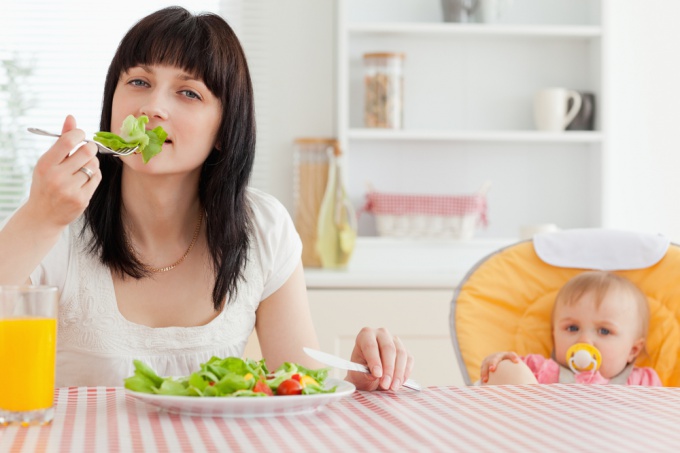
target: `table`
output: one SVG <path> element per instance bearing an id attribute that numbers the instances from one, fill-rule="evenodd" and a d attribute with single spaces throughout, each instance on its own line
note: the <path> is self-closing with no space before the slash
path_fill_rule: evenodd
<path id="1" fill-rule="evenodd" d="M 421 392 L 406 390 L 396 392 L 358 392 L 311 414 L 242 419 L 193 417 L 162 412 L 131 397 L 121 388 L 61 388 L 56 391 L 56 415 L 52 425 L 26 428 L 14 426 L 0 428 L 0 452 L 53 452 L 159 451 L 196 452 L 221 451 L 448 451 L 628 451 L 643 449 L 647 451 L 678 451 L 680 444 L 680 388 L 660 388 L 566 384 L 548 385 L 480 387 L 430 387 Z"/>

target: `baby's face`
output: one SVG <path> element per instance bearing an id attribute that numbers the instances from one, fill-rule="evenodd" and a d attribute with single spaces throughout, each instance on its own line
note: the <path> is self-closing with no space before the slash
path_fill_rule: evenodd
<path id="1" fill-rule="evenodd" d="M 576 343 L 587 343 L 594 346 L 602 353 L 602 364 L 599 372 L 606 378 L 612 378 L 621 372 L 629 362 L 632 362 L 642 349 L 645 340 L 641 336 L 640 322 L 636 303 L 631 294 L 618 288 L 613 288 L 605 295 L 598 309 L 595 303 L 595 293 L 591 291 L 583 295 L 577 302 L 570 306 L 562 304 L 555 307 L 553 332 L 555 348 L 555 358 L 562 366 L 567 366 L 565 358 L 567 350 Z"/>

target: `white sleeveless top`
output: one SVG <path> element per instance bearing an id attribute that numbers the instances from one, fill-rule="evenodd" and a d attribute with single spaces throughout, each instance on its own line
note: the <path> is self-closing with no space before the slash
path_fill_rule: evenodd
<path id="1" fill-rule="evenodd" d="M 83 222 L 82 217 L 65 230 L 57 244 L 31 276 L 32 283 L 58 286 L 61 291 L 59 312 L 56 375 L 56 386 L 122 386 L 124 378 L 133 375 L 133 359 L 139 359 L 151 366 L 159 375 L 174 376 L 187 375 L 199 369 L 199 365 L 212 357 L 241 356 L 255 323 L 255 313 L 261 301 L 273 293 L 285 283 L 300 261 L 302 245 L 289 214 L 281 204 L 271 196 L 250 188 L 248 194 L 254 214 L 254 231 L 244 276 L 238 288 L 237 299 L 230 302 L 219 315 L 206 325 L 194 327 L 175 327 L 153 328 L 128 321 L 118 310 L 110 268 L 103 266 L 98 257 L 87 253 L 86 246 L 91 235 L 88 228 L 83 238 L 79 237 Z"/>

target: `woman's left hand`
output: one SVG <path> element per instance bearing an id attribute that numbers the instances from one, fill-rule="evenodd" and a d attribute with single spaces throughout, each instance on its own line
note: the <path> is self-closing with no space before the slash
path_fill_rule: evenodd
<path id="1" fill-rule="evenodd" d="M 391 335 L 385 328 L 373 329 L 365 327 L 361 330 L 356 338 L 355 345 L 351 357 L 351 361 L 366 365 L 372 374 L 368 374 L 350 371 L 347 375 L 346 380 L 354 384 L 358 390 L 372 391 L 378 389 L 389 390 L 398 390 L 411 373 L 414 365 L 414 359 L 408 352 L 398 337 Z"/>

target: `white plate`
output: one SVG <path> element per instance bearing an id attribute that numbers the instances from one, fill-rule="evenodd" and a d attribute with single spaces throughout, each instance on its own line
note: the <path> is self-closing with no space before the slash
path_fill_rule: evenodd
<path id="1" fill-rule="evenodd" d="M 334 393 L 307 395 L 261 397 L 196 397 L 159 395 L 137 392 L 125 389 L 126 393 L 132 397 L 170 412 L 189 415 L 228 417 L 251 417 L 299 414 L 312 412 L 328 404 L 351 394 L 356 390 L 355 386 L 347 381 L 330 378 L 326 382 L 326 387 L 338 386 Z"/>

